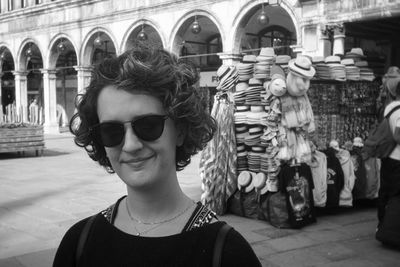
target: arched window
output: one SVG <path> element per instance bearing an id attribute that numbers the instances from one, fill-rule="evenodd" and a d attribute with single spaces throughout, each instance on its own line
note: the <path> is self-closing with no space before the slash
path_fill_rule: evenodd
<path id="1" fill-rule="evenodd" d="M 219 33 L 217 34 L 216 34 L 207 39 L 206 43 L 207 49 L 207 54 L 216 53 L 222 52 L 222 48 L 221 37 Z M 218 55 L 207 56 L 207 66 L 209 67 L 213 67 L 217 66 L 219 67 L 222 63 Z"/>
<path id="2" fill-rule="evenodd" d="M 275 53 L 278 55 L 291 55 L 290 45 L 296 44 L 296 40 L 291 32 L 285 28 L 277 25 L 273 25 L 265 28 L 258 33 L 258 43 L 259 47 L 275 47 Z"/>

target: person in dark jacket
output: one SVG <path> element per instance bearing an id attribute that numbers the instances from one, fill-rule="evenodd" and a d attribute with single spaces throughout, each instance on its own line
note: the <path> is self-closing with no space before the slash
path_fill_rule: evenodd
<path id="1" fill-rule="evenodd" d="M 69 266 L 212 266 L 213 250 L 217 235 L 224 223 L 217 219 L 214 212 L 188 197 L 182 190 L 178 182 L 177 173 L 190 163 L 191 156 L 204 148 L 215 132 L 217 125 L 206 109 L 206 105 L 195 85 L 198 80 L 198 75 L 194 68 L 165 50 L 140 44 L 116 58 L 107 59 L 95 67 L 91 82 L 77 104 L 77 112 L 71 120 L 71 131 L 75 136 L 75 143 L 86 150 L 89 156 L 96 161 L 110 173 L 116 173 L 126 186 L 127 195 L 122 197 L 115 203 L 96 214 L 80 257 L 76 257 L 78 241 L 88 218 L 79 221 L 67 231 L 60 244 L 53 263 L 54 267 Z M 261 266 L 257 257 L 247 241 L 233 228 L 227 234 L 221 255 L 221 266 Z"/>

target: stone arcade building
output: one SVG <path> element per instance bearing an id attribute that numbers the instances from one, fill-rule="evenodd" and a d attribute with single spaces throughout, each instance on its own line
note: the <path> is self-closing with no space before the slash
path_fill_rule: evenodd
<path id="1" fill-rule="evenodd" d="M 105 57 L 119 55 L 139 39 L 160 46 L 195 62 L 201 71 L 200 86 L 212 88 L 216 84 L 215 71 L 222 64 L 236 64 L 244 53 L 257 53 L 260 47 L 275 47 L 276 54 L 287 54 L 294 57 L 298 54 L 327 56 L 333 54 L 343 54 L 352 47 L 362 47 L 366 51 L 378 52 L 384 56 L 386 66 L 400 64 L 400 57 L 398 32 L 400 28 L 400 0 L 176 0 L 152 0 L 146 1 L 111 0 L 0 0 L 0 94 L 2 109 L 14 102 L 17 108 L 27 120 L 27 108 L 34 97 L 43 109 L 44 132 L 51 133 L 58 132 L 60 126 L 65 126 L 73 113 L 75 96 L 84 90 L 90 78 L 90 66 Z"/>

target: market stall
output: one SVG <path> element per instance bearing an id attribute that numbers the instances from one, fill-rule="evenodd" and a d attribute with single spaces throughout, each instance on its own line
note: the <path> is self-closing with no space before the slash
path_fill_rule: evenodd
<path id="1" fill-rule="evenodd" d="M 227 208 L 213 209 L 219 214 L 230 212 L 242 216 L 269 221 L 273 226 L 281 227 L 300 228 L 316 221 L 314 208 L 353 207 L 353 199 L 368 198 L 376 198 L 379 185 L 379 159 L 360 159 L 359 150 L 370 129 L 376 122 L 376 99 L 379 92 L 379 85 L 372 71 L 364 66 L 360 49 L 353 50 L 342 58 L 333 55 L 324 59 L 299 56 L 295 59 L 285 56 L 275 56 L 273 48 L 262 48 L 259 55 L 245 55 L 240 63 L 230 68 L 229 76 L 219 75 L 220 82 L 236 81 L 235 85 L 226 89 L 227 95 L 233 95 L 229 105 L 234 107 L 234 122 L 235 137 L 230 144 L 236 144 L 235 158 L 231 155 L 230 163 L 235 163 L 235 177 L 230 173 L 229 183 L 213 182 L 216 176 L 211 172 L 205 174 L 203 165 L 202 178 L 204 191 L 202 199 L 205 204 L 213 203 L 218 199 L 219 205 Z M 203 153 L 201 162 L 217 158 L 218 146 L 214 143 L 214 152 Z M 230 121 L 232 116 L 228 116 L 225 122 Z M 225 124 L 226 129 L 232 129 Z"/>

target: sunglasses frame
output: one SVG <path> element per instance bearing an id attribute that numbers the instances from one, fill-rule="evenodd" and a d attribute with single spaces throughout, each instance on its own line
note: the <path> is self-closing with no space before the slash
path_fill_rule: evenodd
<path id="1" fill-rule="evenodd" d="M 138 138 L 143 141 L 147 142 L 151 142 L 156 140 L 160 138 L 164 131 L 165 125 L 165 121 L 170 117 L 167 115 L 159 115 L 153 114 L 155 115 L 148 115 L 131 120 L 122 122 L 113 120 L 101 122 L 89 127 L 89 132 L 98 143 L 106 147 L 112 147 L 117 146 L 121 143 L 124 138 L 126 133 L 124 129 L 124 133 L 121 139 L 118 143 L 114 145 L 106 146 L 101 140 L 100 133 L 95 129 L 97 129 L 102 125 L 106 124 L 107 123 L 112 123 L 120 125 L 125 128 L 125 123 L 130 123 L 130 127 L 131 126 L 133 131 Z M 153 140 L 146 140 L 140 137 L 137 133 L 135 129 L 135 122 L 150 117 L 156 117 L 162 119 L 163 121 L 161 134 L 156 138 Z"/>

